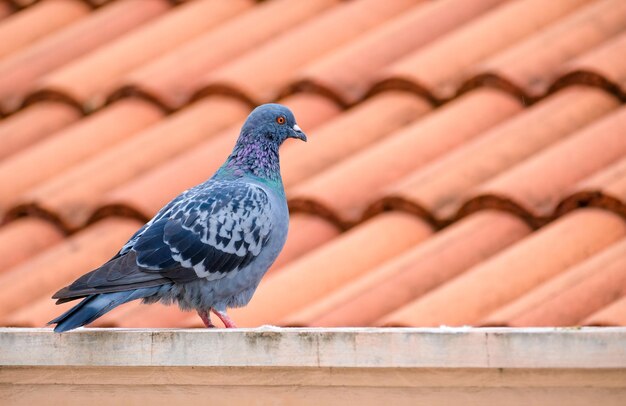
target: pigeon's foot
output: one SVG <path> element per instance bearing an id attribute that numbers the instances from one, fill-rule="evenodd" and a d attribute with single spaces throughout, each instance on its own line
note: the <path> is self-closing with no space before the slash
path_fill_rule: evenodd
<path id="1" fill-rule="evenodd" d="M 222 312 L 217 310 L 214 308 L 210 309 L 217 315 L 224 324 L 226 328 L 237 328 L 237 327 L 233 320 L 228 316 L 226 312 Z"/>
<path id="2" fill-rule="evenodd" d="M 211 311 L 199 310 L 197 312 L 199 316 L 200 317 L 207 328 L 215 328 L 215 326 L 211 321 L 210 316 L 210 312 Z"/>

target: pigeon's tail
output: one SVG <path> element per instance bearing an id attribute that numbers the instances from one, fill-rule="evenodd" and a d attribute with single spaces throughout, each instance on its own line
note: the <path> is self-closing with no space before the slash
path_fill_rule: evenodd
<path id="1" fill-rule="evenodd" d="M 57 324 L 54 329 L 55 332 L 65 332 L 85 325 L 90 323 L 121 304 L 134 300 L 148 297 L 157 293 L 160 288 L 158 285 L 154 287 L 150 287 L 118 292 L 97 294 L 88 296 L 75 306 L 63 314 L 49 322 L 48 324 Z"/>

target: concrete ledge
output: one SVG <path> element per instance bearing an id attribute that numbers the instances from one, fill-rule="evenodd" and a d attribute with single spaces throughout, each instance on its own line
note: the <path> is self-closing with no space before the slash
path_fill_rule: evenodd
<path id="1" fill-rule="evenodd" d="M 392 328 L 286 329 L 270 327 L 264 327 L 257 329 L 207 330 L 82 329 L 63 334 L 55 334 L 49 329 L 0 328 L 0 366 L 116 366 L 139 367 L 280 367 L 389 368 L 487 368 L 552 369 L 574 368 L 579 369 L 626 369 L 626 328 L 582 328 L 578 329 L 544 328 L 533 329 L 471 328 Z"/>
<path id="2" fill-rule="evenodd" d="M 288 329 L 268 328 L 224 330 L 152 330 L 86 329 L 59 335 L 48 329 L 0 329 L 0 404 L 29 406 L 43 404 L 88 406 L 133 405 L 169 406 L 197 404 L 236 405 L 374 405 L 389 404 L 404 406 L 494 405 L 505 406 L 549 405 L 587 406 L 591 404 L 622 406 L 626 404 L 626 328 L 546 329 Z"/>

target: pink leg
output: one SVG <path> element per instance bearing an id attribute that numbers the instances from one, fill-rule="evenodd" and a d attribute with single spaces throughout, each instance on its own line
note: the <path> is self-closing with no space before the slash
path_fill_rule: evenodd
<path id="1" fill-rule="evenodd" d="M 221 312 L 213 308 L 211 310 L 217 315 L 224 324 L 226 328 L 237 328 L 237 327 L 233 320 L 228 316 L 226 312 Z"/>
<path id="2" fill-rule="evenodd" d="M 203 311 L 199 310 L 197 312 L 199 316 L 200 317 L 207 328 L 213 328 L 216 326 L 211 322 L 210 315 L 210 311 L 202 310 Z"/>

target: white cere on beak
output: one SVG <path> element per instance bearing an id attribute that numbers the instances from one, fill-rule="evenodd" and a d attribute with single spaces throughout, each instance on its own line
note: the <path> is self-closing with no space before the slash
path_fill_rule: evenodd
<path id="1" fill-rule="evenodd" d="M 293 127 L 294 130 L 298 132 L 302 132 L 301 128 L 300 128 L 296 123 Z"/>

